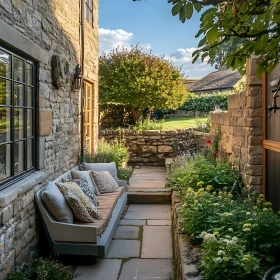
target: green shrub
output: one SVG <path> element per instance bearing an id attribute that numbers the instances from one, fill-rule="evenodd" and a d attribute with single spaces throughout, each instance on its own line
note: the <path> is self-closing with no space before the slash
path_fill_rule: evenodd
<path id="1" fill-rule="evenodd" d="M 259 260 L 249 253 L 244 253 L 245 249 L 244 246 L 239 243 L 237 237 L 229 238 L 225 238 L 217 239 L 214 235 L 210 234 L 205 234 L 204 239 L 202 246 L 203 255 L 201 265 L 205 279 L 214 280 L 220 280 L 222 275 L 222 279 L 234 280 L 238 280 L 242 279 L 244 280 L 259 279 L 258 274 L 260 269 Z"/>
<path id="2" fill-rule="evenodd" d="M 140 118 L 140 120 L 136 121 L 135 125 L 131 127 L 133 129 L 137 131 L 150 130 L 158 130 L 162 129 L 163 125 L 162 122 L 164 121 L 159 121 L 153 120 L 149 118 Z"/>
<path id="3" fill-rule="evenodd" d="M 118 171 L 118 177 L 120 180 L 124 180 L 128 182 L 130 177 L 131 177 L 133 171 L 132 167 L 126 166 L 128 167 L 123 168 L 119 168 Z"/>
<path id="4" fill-rule="evenodd" d="M 214 163 L 208 160 L 200 154 L 195 154 L 191 156 L 186 156 L 180 159 L 180 164 L 173 165 L 167 177 L 166 186 L 178 192 L 183 196 L 188 188 L 189 187 L 197 189 L 197 185 L 201 180 L 204 185 L 210 185 L 216 190 L 220 190 L 226 186 L 232 189 L 240 179 L 239 172 L 228 163 Z M 237 187 L 234 191 L 236 196 L 240 190 Z M 181 162 L 185 161 L 185 163 Z"/>
<path id="5" fill-rule="evenodd" d="M 234 257 L 228 253 L 224 256 L 231 258 L 221 264 L 220 269 L 224 270 L 225 274 L 219 273 L 222 275 L 227 275 L 227 271 L 233 269 L 232 265 L 244 265 L 241 261 L 245 255 L 251 255 L 255 258 L 259 259 L 262 265 L 267 262 L 273 263 L 280 255 L 280 218 L 271 209 L 271 203 L 265 201 L 263 194 L 258 198 L 256 203 L 251 199 L 247 199 L 240 203 L 234 199 L 233 195 L 226 190 L 217 192 L 210 186 L 195 191 L 190 187 L 184 197 L 180 215 L 182 221 L 180 226 L 182 231 L 188 233 L 195 242 L 199 243 L 203 242 L 202 247 L 203 256 L 202 261 L 202 266 L 203 272 L 207 275 L 206 279 L 219 279 L 217 278 L 212 278 L 217 265 L 214 260 L 219 257 L 217 254 L 217 248 L 226 252 L 226 248 L 217 247 L 219 242 L 224 246 L 222 240 L 235 238 L 239 241 L 237 243 L 243 247 L 242 251 Z M 217 244 L 212 247 L 207 244 L 205 248 L 204 236 L 207 234 L 216 238 Z M 241 278 L 238 267 L 238 273 L 232 278 L 225 279 L 251 279 L 244 275 Z M 235 263 L 231 262 L 236 258 Z M 252 260 L 255 265 L 257 264 Z"/>
<path id="6" fill-rule="evenodd" d="M 39 258 L 30 263 L 25 265 L 22 269 L 18 270 L 12 272 L 8 275 L 7 280 L 63 280 L 70 280 L 75 279 L 77 275 L 72 271 L 70 267 L 65 266 L 53 259 L 47 259 Z"/>
<path id="7" fill-rule="evenodd" d="M 214 110 L 216 104 L 220 105 L 221 110 L 227 110 L 228 106 L 228 100 L 227 102 L 228 95 L 231 93 L 226 93 L 216 92 L 218 93 L 208 94 L 201 94 L 200 96 L 196 96 L 192 97 L 192 99 L 182 105 L 179 109 L 181 110 L 190 111 L 194 111 L 209 112 Z"/>
<path id="8" fill-rule="evenodd" d="M 127 163 L 129 158 L 128 151 L 124 144 L 124 141 L 116 141 L 112 143 L 108 143 L 104 138 L 99 139 L 98 148 L 98 152 L 95 154 L 85 153 L 85 161 L 90 162 L 115 162 L 118 170 L 122 167 L 126 166 Z"/>

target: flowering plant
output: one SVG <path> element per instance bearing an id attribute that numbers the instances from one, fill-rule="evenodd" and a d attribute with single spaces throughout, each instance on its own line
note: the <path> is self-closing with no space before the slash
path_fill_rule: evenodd
<path id="1" fill-rule="evenodd" d="M 244 253 L 245 248 L 239 241 L 237 237 L 217 238 L 209 238 L 208 234 L 206 234 L 203 239 L 202 248 L 203 255 L 200 267 L 201 267 L 204 273 L 204 278 L 211 280 L 220 280 L 222 275 L 222 279 L 232 279 L 230 280 L 239 279 L 248 279 L 248 280 L 257 278 L 260 267 L 259 260 L 249 253 Z"/>

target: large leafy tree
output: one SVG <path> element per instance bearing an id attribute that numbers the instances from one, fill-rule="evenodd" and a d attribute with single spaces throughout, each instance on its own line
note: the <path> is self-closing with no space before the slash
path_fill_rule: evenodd
<path id="1" fill-rule="evenodd" d="M 117 104 L 124 105 L 134 120 L 138 120 L 142 115 L 143 110 L 147 108 L 152 109 L 175 109 L 181 106 L 187 99 L 187 92 L 183 80 L 183 74 L 180 68 L 179 68 L 163 56 L 158 56 L 151 53 L 144 52 L 142 47 L 138 45 L 130 49 L 122 48 L 115 49 L 108 53 L 104 53 L 99 60 L 99 82 L 100 104 Z"/>
<path id="2" fill-rule="evenodd" d="M 173 5 L 172 12 L 174 16 L 179 15 L 179 19 L 184 23 L 186 20 L 191 18 L 194 12 L 203 12 L 201 16 L 201 24 L 196 37 L 202 37 L 198 45 L 198 49 L 192 54 L 195 62 L 200 56 L 202 60 L 209 56 L 212 61 L 215 57 L 219 53 L 232 38 L 242 38 L 242 44 L 237 44 L 237 46 L 227 52 L 223 62 L 227 67 L 243 69 L 247 57 L 254 55 L 258 56 L 258 63 L 257 74 L 260 74 L 267 70 L 272 71 L 279 62 L 280 34 L 280 0 L 167 0 Z"/>

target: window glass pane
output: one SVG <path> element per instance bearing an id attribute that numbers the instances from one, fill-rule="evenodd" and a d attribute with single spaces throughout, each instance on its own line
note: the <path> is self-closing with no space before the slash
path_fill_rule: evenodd
<path id="1" fill-rule="evenodd" d="M 27 63 L 27 84 L 32 85 L 33 85 L 33 69 L 32 65 Z"/>
<path id="2" fill-rule="evenodd" d="M 17 106 L 24 106 L 24 85 L 20 84 L 14 83 L 14 105 Z"/>
<path id="3" fill-rule="evenodd" d="M 33 88 L 31 87 L 27 87 L 27 107 L 33 107 Z"/>
<path id="4" fill-rule="evenodd" d="M 27 143 L 27 169 L 31 168 L 33 166 L 32 159 L 32 149 L 33 139 L 29 139 Z"/>
<path id="5" fill-rule="evenodd" d="M 24 138 L 24 109 L 17 109 L 17 107 L 14 111 L 14 134 L 15 140 L 19 140 L 23 138 Z"/>
<path id="6" fill-rule="evenodd" d="M 11 154 L 10 152 L 11 146 L 9 143 L 8 145 L 4 145 L 0 146 L 0 180 L 2 180 L 6 178 L 11 176 L 11 169 L 10 171 L 11 160 L 10 156 Z"/>
<path id="7" fill-rule="evenodd" d="M 0 104 L 3 105 L 10 105 L 11 103 L 11 82 L 7 80 L 1 79 L 0 80 Z"/>
<path id="8" fill-rule="evenodd" d="M 24 141 L 19 141 L 21 142 L 16 142 L 14 146 L 15 148 L 14 154 L 15 156 L 15 162 L 14 166 L 15 174 L 16 174 L 23 171 L 24 169 Z"/>
<path id="9" fill-rule="evenodd" d="M 33 111 L 32 109 L 28 109 L 27 112 L 27 137 L 29 137 L 33 136 L 33 125 L 32 127 L 33 121 Z"/>
<path id="10" fill-rule="evenodd" d="M 14 57 L 14 79 L 15 81 L 24 82 L 24 61 L 18 58 Z"/>
<path id="11" fill-rule="evenodd" d="M 11 56 L 3 51 L 1 49 L 0 52 L 0 76 L 7 77 L 5 78 L 10 78 L 11 74 Z"/>
<path id="12" fill-rule="evenodd" d="M 10 108 L 6 108 L 0 107 L 0 143 L 4 143 L 10 141 Z"/>

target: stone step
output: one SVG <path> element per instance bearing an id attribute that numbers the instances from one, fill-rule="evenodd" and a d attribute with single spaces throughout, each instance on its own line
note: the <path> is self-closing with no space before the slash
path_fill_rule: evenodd
<path id="1" fill-rule="evenodd" d="M 171 191 L 166 189 L 139 189 L 133 188 L 128 190 L 128 204 L 166 204 L 171 202 Z"/>

